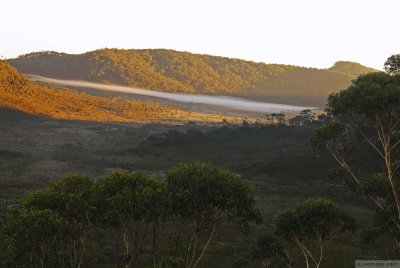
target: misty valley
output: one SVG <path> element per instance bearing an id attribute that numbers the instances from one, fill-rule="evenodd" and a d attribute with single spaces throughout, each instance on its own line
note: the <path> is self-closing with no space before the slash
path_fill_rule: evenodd
<path id="1" fill-rule="evenodd" d="M 84 88 L 95 89 L 110 92 L 120 92 L 130 94 L 141 95 L 164 99 L 177 102 L 206 104 L 225 107 L 231 109 L 264 113 L 269 112 L 269 113 L 278 112 L 290 112 L 311 109 L 317 109 L 312 107 L 303 107 L 290 105 L 271 103 L 266 103 L 254 101 L 238 98 L 221 96 L 201 95 L 170 93 L 132 88 L 124 86 L 107 85 L 103 84 L 80 81 L 67 80 L 53 79 L 35 75 L 28 75 L 29 78 L 34 81 L 46 82 L 66 86 L 70 86 L 78 88 Z"/>

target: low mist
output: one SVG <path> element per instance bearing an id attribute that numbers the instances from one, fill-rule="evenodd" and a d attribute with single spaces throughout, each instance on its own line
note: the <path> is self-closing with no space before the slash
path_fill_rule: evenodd
<path id="1" fill-rule="evenodd" d="M 75 80 L 65 80 L 49 78 L 36 75 L 27 75 L 31 80 L 57 84 L 67 86 L 88 88 L 105 91 L 121 92 L 125 93 L 148 96 L 165 99 L 178 102 L 189 103 L 195 103 L 212 105 L 226 107 L 231 109 L 258 112 L 287 112 L 300 111 L 306 109 L 316 109 L 313 107 L 306 107 L 263 102 L 253 101 L 241 98 L 222 96 L 199 95 L 189 94 L 172 93 L 140 89 L 124 86 L 112 85 L 108 85 L 97 83 Z"/>

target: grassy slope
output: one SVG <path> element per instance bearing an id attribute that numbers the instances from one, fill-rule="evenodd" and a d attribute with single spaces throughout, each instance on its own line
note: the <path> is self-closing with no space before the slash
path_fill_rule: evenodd
<path id="1" fill-rule="evenodd" d="M 118 98 L 107 98 L 91 96 L 86 94 L 67 89 L 56 89 L 45 85 L 41 85 L 31 82 L 17 72 L 17 70 L 4 61 L 0 61 L 0 106 L 12 108 L 34 114 L 39 114 L 61 119 L 85 120 L 100 121 L 133 122 L 169 122 L 182 120 L 203 121 L 221 121 L 223 117 L 233 121 L 237 118 L 228 118 L 222 115 L 198 113 L 181 110 L 175 107 L 148 102 Z"/>
<path id="2" fill-rule="evenodd" d="M 8 61 L 22 72 L 67 79 L 79 79 L 100 82 L 122 84 L 143 88 L 179 92 L 229 95 L 287 103 L 314 105 L 324 105 L 327 95 L 333 92 L 344 88 L 359 74 L 376 70 L 351 62 L 338 62 L 330 69 L 305 68 L 296 66 L 258 63 L 242 60 L 161 49 L 149 50 L 138 50 L 103 49 L 72 56 L 64 53 L 48 52 L 31 53 Z"/>

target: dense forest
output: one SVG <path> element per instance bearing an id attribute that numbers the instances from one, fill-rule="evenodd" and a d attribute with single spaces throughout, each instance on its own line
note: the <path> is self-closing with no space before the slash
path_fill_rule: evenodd
<path id="1" fill-rule="evenodd" d="M 119 84 L 148 89 L 175 92 L 227 95 L 243 97 L 260 100 L 300 105 L 309 105 L 324 106 L 328 95 L 334 91 L 340 90 L 349 85 L 352 79 L 363 73 L 371 72 L 376 70 L 351 62 L 337 62 L 333 67 L 326 69 L 307 68 L 288 65 L 257 63 L 243 60 L 162 49 L 127 50 L 117 49 L 102 49 L 81 54 L 75 55 L 53 52 L 37 52 L 23 55 L 15 59 L 9 59 L 10 63 L 22 72 L 57 78 L 87 80 L 97 82 Z"/>
<path id="2" fill-rule="evenodd" d="M 163 105 L 153 102 L 148 102 L 118 97 L 108 98 L 92 96 L 84 93 L 79 93 L 73 90 L 56 88 L 46 84 L 38 84 L 30 81 L 23 76 L 14 68 L 5 61 L 0 61 L 0 106 L 11 108 L 34 114 L 38 114 L 61 119 L 125 122 L 171 122 L 175 120 L 212 121 L 216 121 L 221 122 L 223 118 L 231 121 L 240 120 L 233 118 L 216 114 L 210 114 L 185 111 L 169 105 Z"/>

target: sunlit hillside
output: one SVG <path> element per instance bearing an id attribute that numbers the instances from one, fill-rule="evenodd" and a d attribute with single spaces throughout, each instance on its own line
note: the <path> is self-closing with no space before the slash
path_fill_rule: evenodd
<path id="1" fill-rule="evenodd" d="M 233 121 L 237 119 L 220 115 L 214 114 L 199 113 L 186 111 L 167 105 L 121 98 L 107 98 L 91 96 L 68 89 L 57 89 L 44 84 L 37 84 L 28 80 L 12 67 L 5 61 L 0 61 L 0 106 L 7 107 L 34 114 L 38 114 L 60 119 L 88 120 L 97 121 L 138 122 L 168 122 L 185 120 L 200 121 L 222 121 L 223 118 Z"/>
<path id="2" fill-rule="evenodd" d="M 149 89 L 155 89 L 164 91 L 239 96 L 252 99 L 301 105 L 324 105 L 326 98 L 331 92 L 343 89 L 348 86 L 352 79 L 362 73 L 372 72 L 376 70 L 351 62 L 337 62 L 333 67 L 326 69 L 307 68 L 288 65 L 258 63 L 244 60 L 174 51 L 162 49 L 127 50 L 115 49 L 102 49 L 81 54 L 73 55 L 54 52 L 40 52 L 27 54 L 8 61 L 22 72 L 58 78 L 87 80 L 97 82 L 120 84 Z"/>

